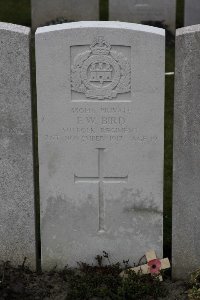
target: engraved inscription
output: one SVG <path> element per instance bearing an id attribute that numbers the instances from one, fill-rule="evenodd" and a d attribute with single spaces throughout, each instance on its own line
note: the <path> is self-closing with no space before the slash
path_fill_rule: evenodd
<path id="1" fill-rule="evenodd" d="M 93 107 L 81 105 L 79 103 L 71 107 L 72 118 L 69 123 L 64 126 L 60 131 L 50 135 L 51 134 L 46 135 L 45 138 L 48 143 L 58 142 L 65 143 L 95 143 L 99 142 L 112 143 L 110 144 L 117 143 L 131 142 L 135 144 L 157 144 L 159 141 L 158 136 L 152 132 L 145 132 L 142 128 L 134 127 L 131 123 L 133 110 L 131 106 L 120 103 L 113 105 L 103 103 L 99 103 L 99 105 Z"/>
<path id="2" fill-rule="evenodd" d="M 79 177 L 75 175 L 74 176 L 74 182 L 77 183 L 85 183 L 83 182 L 92 183 L 97 183 L 98 185 L 98 189 L 99 209 L 99 232 L 104 232 L 105 230 L 105 205 L 103 191 L 103 183 L 120 183 L 124 182 L 127 183 L 128 179 L 128 174 L 127 176 L 119 177 L 105 177 L 103 174 L 103 153 L 105 149 L 103 148 L 98 148 L 98 176 L 96 177 Z"/>
<path id="3" fill-rule="evenodd" d="M 89 50 L 79 53 L 74 59 L 73 64 L 71 68 L 71 90 L 80 93 L 85 94 L 86 98 L 102 100 L 106 99 L 110 100 L 117 97 L 118 94 L 122 94 L 130 92 L 131 88 L 130 81 L 131 83 L 131 69 L 130 64 L 127 57 L 121 53 L 113 50 L 110 44 L 102 37 L 97 37 L 91 45 Z"/>
<path id="4" fill-rule="evenodd" d="M 137 0 L 135 4 L 136 7 L 140 8 L 141 6 L 141 8 L 146 7 L 150 6 L 149 5 L 149 4 L 145 2 L 148 0 Z"/>

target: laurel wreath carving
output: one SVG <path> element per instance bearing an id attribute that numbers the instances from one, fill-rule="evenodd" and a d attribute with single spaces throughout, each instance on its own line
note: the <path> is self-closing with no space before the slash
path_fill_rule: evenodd
<path id="1" fill-rule="evenodd" d="M 74 61 L 74 65 L 72 67 L 71 72 L 71 82 L 72 90 L 75 91 L 82 93 L 85 93 L 87 89 L 86 90 L 86 86 L 83 83 L 81 77 L 81 68 L 85 60 L 90 56 L 91 52 L 92 51 L 88 51 L 90 50 L 84 52 L 82 53 L 78 54 Z"/>
<path id="2" fill-rule="evenodd" d="M 115 51 L 110 51 L 111 56 L 118 62 L 121 68 L 121 76 L 119 84 L 118 84 L 116 89 L 118 93 L 125 93 L 130 91 L 131 87 L 131 68 L 127 58 L 121 53 L 119 53 Z"/>

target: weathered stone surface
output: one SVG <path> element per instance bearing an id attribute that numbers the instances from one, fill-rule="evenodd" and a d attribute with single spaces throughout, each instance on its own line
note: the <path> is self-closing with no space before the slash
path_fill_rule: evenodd
<path id="1" fill-rule="evenodd" d="M 94 21 L 99 20 L 99 0 L 83 0 L 85 1 L 75 0 L 31 0 L 32 14 L 32 26 L 35 30 L 38 27 L 46 25 L 52 21 L 61 20 L 65 20 L 70 22 L 73 21 L 83 21 L 81 20 L 90 21 Z"/>
<path id="2" fill-rule="evenodd" d="M 34 210 L 33 163 L 32 136 L 31 99 L 30 76 L 30 52 L 29 48 L 30 36 L 30 29 L 22 26 L 4 23 L 0 23 L 0 146 L 0 226 L 0 254 L 1 260 L 8 260 L 15 265 L 22 264 L 24 257 L 27 257 L 27 263 L 31 268 L 35 268 L 35 233 Z"/>
<path id="3" fill-rule="evenodd" d="M 199 62 L 200 52 L 200 25 L 183 28 L 177 30 L 176 47 L 176 77 L 174 123 L 174 164 L 173 187 L 173 242 L 172 246 L 173 264 L 173 274 L 174 278 L 187 278 L 190 272 L 199 267 L 200 257 L 200 212 L 200 183 L 200 153 L 199 149 L 200 141 L 199 105 L 200 83 L 200 66 Z"/>
<path id="4" fill-rule="evenodd" d="M 109 19 L 115 21 L 121 21 L 137 23 L 150 22 L 155 21 L 163 22 L 163 25 L 167 25 L 169 29 L 173 32 L 175 31 L 176 17 L 176 0 L 122 0 L 124 1 L 118 0 L 109 0 Z"/>
<path id="5" fill-rule="evenodd" d="M 37 29 L 36 36 L 37 83 L 38 107 L 40 176 L 42 259 L 43 268 L 50 268 L 54 265 L 61 267 L 67 264 L 75 266 L 77 261 L 93 262 L 93 258 L 104 250 L 110 254 L 112 259 L 121 261 L 128 258 L 132 261 L 136 261 L 149 249 L 155 249 L 159 257 L 162 257 L 163 189 L 163 172 L 164 72 L 164 61 L 165 43 L 164 30 L 147 26 L 116 22 L 78 22 Z"/>
<path id="6" fill-rule="evenodd" d="M 200 1 L 198 0 L 185 0 L 185 10 L 184 17 L 185 17 L 184 21 L 184 25 L 186 26 L 198 24 L 200 23 Z"/>

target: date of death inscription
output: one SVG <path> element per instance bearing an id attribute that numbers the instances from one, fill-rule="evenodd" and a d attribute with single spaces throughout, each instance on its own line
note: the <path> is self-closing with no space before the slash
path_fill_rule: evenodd
<path id="1" fill-rule="evenodd" d="M 45 141 L 48 143 L 62 142 L 63 143 L 74 143 L 78 142 L 83 143 L 95 143 L 100 142 L 121 143 L 126 141 L 135 143 L 148 144 L 155 144 L 159 141 L 157 135 L 145 133 L 146 130 L 133 125 L 133 114 L 129 106 L 119 106 L 107 107 L 102 106 L 97 108 L 85 107 L 72 107 L 70 113 L 70 125 L 65 122 L 63 127 L 58 129 L 57 133 L 51 134 L 45 134 Z"/>

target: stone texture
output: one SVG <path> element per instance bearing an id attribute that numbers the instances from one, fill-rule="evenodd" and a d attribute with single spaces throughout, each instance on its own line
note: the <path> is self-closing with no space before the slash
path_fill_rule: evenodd
<path id="1" fill-rule="evenodd" d="M 186 26 L 198 24 L 200 23 L 200 1 L 198 0 L 185 0 L 185 6 L 184 21 L 184 25 Z"/>
<path id="2" fill-rule="evenodd" d="M 173 32 L 175 31 L 176 17 L 176 0 L 122 0 L 124 1 L 118 0 L 109 0 L 109 19 L 113 21 L 121 21 L 137 23 L 149 22 L 156 21 L 163 22 L 163 24 L 168 26 L 169 30 Z"/>
<path id="3" fill-rule="evenodd" d="M 31 104 L 30 71 L 30 52 L 29 48 L 30 36 L 30 29 L 22 26 L 4 23 L 0 23 L 0 146 L 0 213 L 0 254 L 1 260 L 7 261 L 8 260 L 15 265 L 22 264 L 24 257 L 27 257 L 26 265 L 34 269 L 35 267 L 35 233 L 34 210 L 33 164 L 32 135 Z"/>
<path id="4" fill-rule="evenodd" d="M 82 1 L 78 0 L 31 0 L 32 14 L 32 26 L 35 30 L 38 27 L 47 25 L 49 23 L 58 19 L 63 19 L 69 21 L 79 21 L 83 20 L 88 21 L 93 21 L 99 20 L 99 0 L 86 0 Z"/>
<path id="5" fill-rule="evenodd" d="M 155 249 L 158 256 L 162 257 L 163 190 L 163 168 L 164 76 L 164 61 L 165 43 L 164 30 L 135 24 L 116 22 L 79 22 L 41 28 L 36 31 L 37 84 L 38 106 L 41 218 L 42 265 L 45 270 L 55 265 L 61 268 L 67 264 L 75 267 L 77 261 L 85 261 L 91 263 L 96 255 L 106 251 L 110 254 L 113 261 L 121 261 L 129 258 L 136 262 L 149 249 Z"/>
<path id="6" fill-rule="evenodd" d="M 200 106 L 199 102 L 200 86 L 200 66 L 199 62 L 200 52 L 200 25 L 183 28 L 177 30 L 176 45 L 176 67 L 175 86 L 174 137 L 174 158 L 173 193 L 173 242 L 172 246 L 173 264 L 173 274 L 174 278 L 188 278 L 189 273 L 200 267 L 200 230 L 200 200 L 200 153 L 199 149 L 200 141 L 200 129 L 199 116 Z"/>

